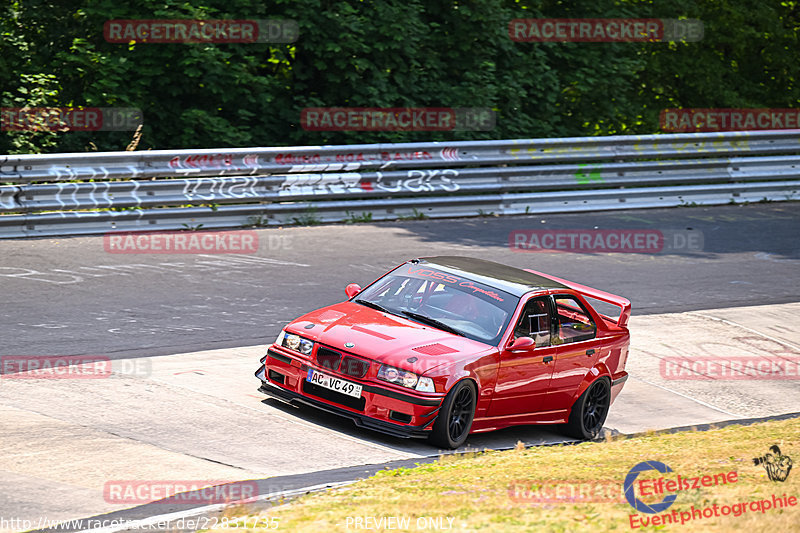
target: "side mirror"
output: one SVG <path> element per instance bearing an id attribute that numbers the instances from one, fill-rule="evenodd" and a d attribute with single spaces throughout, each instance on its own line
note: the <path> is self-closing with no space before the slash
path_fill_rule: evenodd
<path id="1" fill-rule="evenodd" d="M 345 287 L 345 292 L 348 298 L 348 299 L 352 298 L 362 290 L 361 286 L 357 284 L 353 283 L 350 284 Z"/>
<path id="2" fill-rule="evenodd" d="M 530 337 L 518 337 L 509 348 L 512 351 L 520 351 L 528 349 L 534 346 L 534 340 Z"/>

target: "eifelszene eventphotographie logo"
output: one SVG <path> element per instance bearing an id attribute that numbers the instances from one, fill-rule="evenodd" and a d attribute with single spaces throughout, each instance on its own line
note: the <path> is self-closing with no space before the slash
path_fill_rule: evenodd
<path id="1" fill-rule="evenodd" d="M 782 482 L 786 481 L 791 470 L 793 462 L 789 456 L 782 454 L 780 448 L 776 445 L 769 447 L 769 452 L 760 457 L 753 458 L 753 461 L 756 466 L 761 465 L 764 467 L 770 480 Z"/>

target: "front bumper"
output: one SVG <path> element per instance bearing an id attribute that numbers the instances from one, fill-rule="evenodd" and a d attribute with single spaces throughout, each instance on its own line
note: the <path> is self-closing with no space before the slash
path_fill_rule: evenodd
<path id="1" fill-rule="evenodd" d="M 363 412 L 337 404 L 329 399 L 318 398 L 310 395 L 303 390 L 303 383 L 309 367 L 330 374 L 329 370 L 318 368 L 307 361 L 301 361 L 270 349 L 255 374 L 262 383 L 258 390 L 261 392 L 288 404 L 304 404 L 352 420 L 357 426 L 401 438 L 424 438 L 428 436 L 435 421 L 441 404 L 442 398 L 421 398 L 368 384 L 362 383 L 364 402 Z M 416 425 L 391 422 L 388 418 L 391 411 L 400 411 L 411 414 L 412 421 L 418 421 Z M 267 377 L 267 369 L 277 372 L 285 377 L 284 383 L 277 383 Z M 357 381 L 345 376 L 341 378 Z"/>

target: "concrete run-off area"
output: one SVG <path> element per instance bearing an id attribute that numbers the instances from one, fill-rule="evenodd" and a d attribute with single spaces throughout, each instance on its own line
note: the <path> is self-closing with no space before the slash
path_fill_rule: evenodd
<path id="1" fill-rule="evenodd" d="M 0 483 L 4 514 L 33 521 L 74 519 L 123 509 L 132 505 L 109 497 L 108 484 L 193 482 L 202 485 L 281 476 L 432 456 L 441 452 L 422 441 L 396 439 L 356 428 L 351 422 L 306 408 L 291 408 L 264 398 L 257 390 L 258 382 L 253 374 L 266 345 L 261 345 L 150 357 L 132 373 L 125 364 L 101 379 L 0 379 L 0 418 L 3 422 L 3 453 L 0 457 Z M 624 434 L 794 412 L 800 404 L 800 379 L 678 379 L 663 372 L 663 360 L 674 357 L 749 357 L 759 362 L 800 357 L 800 304 L 770 305 L 639 316 L 631 318 L 632 341 L 627 366 L 631 377 L 611 410 L 605 427 Z M 529 445 L 568 442 L 554 428 L 529 426 L 472 436 L 467 443 L 469 449 L 498 449 L 514 447 L 519 440 Z"/>

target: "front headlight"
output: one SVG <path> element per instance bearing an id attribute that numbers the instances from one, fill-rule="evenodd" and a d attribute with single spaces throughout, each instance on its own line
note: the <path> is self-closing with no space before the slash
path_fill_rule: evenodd
<path id="1" fill-rule="evenodd" d="M 400 369 L 387 365 L 381 365 L 377 375 L 377 378 L 382 380 L 416 390 L 422 392 L 435 392 L 434 384 L 431 378 L 421 377 L 412 372 Z"/>
<path id="2" fill-rule="evenodd" d="M 295 334 L 282 331 L 276 340 L 276 343 L 291 350 L 298 352 L 304 355 L 310 355 L 313 349 L 314 344 L 313 341 L 303 338 Z"/>

